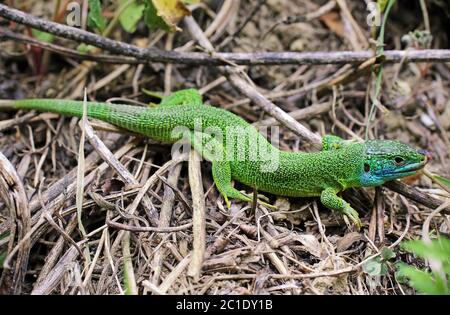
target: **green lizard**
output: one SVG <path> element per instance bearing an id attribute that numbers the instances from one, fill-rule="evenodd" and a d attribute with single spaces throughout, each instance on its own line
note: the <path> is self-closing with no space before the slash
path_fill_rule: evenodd
<path id="1" fill-rule="evenodd" d="M 429 161 L 429 154 L 423 150 L 416 150 L 398 141 L 386 140 L 372 140 L 361 143 L 349 141 L 330 135 L 323 137 L 323 149 L 319 152 L 306 153 L 282 151 L 275 147 L 255 128 L 238 116 L 226 110 L 203 104 L 200 94 L 194 88 L 176 92 L 162 99 L 161 103 L 154 108 L 104 103 L 88 102 L 87 116 L 105 121 L 120 127 L 152 138 L 160 141 L 174 143 L 187 138 L 189 144 L 205 158 L 212 162 L 212 173 L 215 184 L 229 207 L 229 198 L 251 202 L 252 198 L 232 187 L 232 178 L 264 192 L 291 197 L 306 197 L 319 196 L 323 205 L 344 214 L 357 226 L 361 224 L 358 214 L 349 204 L 336 194 L 350 187 L 362 187 L 377 186 L 389 181 L 415 174 Z M 26 99 L 22 100 L 0 100 L 0 108 L 31 109 L 81 117 L 83 113 L 83 102 L 79 101 L 44 99 Z"/>

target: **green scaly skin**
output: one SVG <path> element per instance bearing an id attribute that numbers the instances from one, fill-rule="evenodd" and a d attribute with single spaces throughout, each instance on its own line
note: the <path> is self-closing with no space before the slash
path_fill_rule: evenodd
<path id="1" fill-rule="evenodd" d="M 159 141 L 173 143 L 185 137 L 190 143 L 203 157 L 212 162 L 212 171 L 215 184 L 229 206 L 229 198 L 250 202 L 251 198 L 232 187 L 232 179 L 236 180 L 264 192 L 291 197 L 305 197 L 320 196 L 322 204 L 347 216 L 359 227 L 361 223 L 357 213 L 349 204 L 336 194 L 350 187 L 364 187 L 381 185 L 385 182 L 417 173 L 428 162 L 428 153 L 422 150 L 416 150 L 398 141 L 382 140 L 373 140 L 360 143 L 349 141 L 331 135 L 323 137 L 323 150 L 319 152 L 305 153 L 280 151 L 269 143 L 258 131 L 237 115 L 222 109 L 203 104 L 201 97 L 197 90 L 189 89 L 176 92 L 162 99 L 161 104 L 153 108 L 103 103 L 88 102 L 87 113 L 88 117 L 99 119 Z M 0 108 L 32 109 L 57 113 L 64 115 L 82 117 L 83 102 L 79 101 L 44 99 L 0 100 Z M 273 169 L 267 169 L 268 164 L 277 161 Z M 194 133 L 200 120 L 202 130 Z M 181 126 L 185 128 L 180 132 L 173 132 Z"/>

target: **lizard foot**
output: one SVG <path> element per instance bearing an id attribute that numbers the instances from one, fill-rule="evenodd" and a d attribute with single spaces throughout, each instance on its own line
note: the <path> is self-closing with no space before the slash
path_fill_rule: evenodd
<path id="1" fill-rule="evenodd" d="M 253 202 L 253 200 L 252 196 L 241 192 L 238 193 L 242 194 L 236 198 L 236 196 L 231 197 L 231 198 L 235 198 L 239 200 L 245 201 L 251 203 Z M 270 204 L 260 199 L 263 198 L 268 199 L 267 197 L 258 195 L 258 199 L 257 200 L 258 204 L 260 204 L 268 208 L 273 209 L 277 209 L 277 206 Z M 231 207 L 231 203 L 228 196 L 224 195 L 222 195 L 224 199 L 226 205 L 229 210 Z"/>
<path id="2" fill-rule="evenodd" d="M 231 203 L 226 195 L 223 195 L 224 200 L 227 208 L 229 211 L 231 208 Z"/>
<path id="3" fill-rule="evenodd" d="M 258 204 L 260 204 L 268 208 L 273 209 L 277 209 L 278 207 L 267 202 L 265 201 L 269 201 L 269 198 L 264 195 L 260 194 L 257 194 L 257 200 Z M 251 200 L 248 202 L 252 202 L 253 200 L 253 196 L 252 194 L 248 194 L 244 192 L 241 193 L 246 196 Z"/>
<path id="4" fill-rule="evenodd" d="M 276 206 L 265 202 L 260 199 L 258 199 L 258 203 L 268 208 L 273 209 L 278 209 L 278 207 Z"/>
<path id="5" fill-rule="evenodd" d="M 343 211 L 341 212 L 345 215 L 354 223 L 358 230 L 361 228 L 362 224 L 358 214 L 351 206 L 347 205 Z"/>

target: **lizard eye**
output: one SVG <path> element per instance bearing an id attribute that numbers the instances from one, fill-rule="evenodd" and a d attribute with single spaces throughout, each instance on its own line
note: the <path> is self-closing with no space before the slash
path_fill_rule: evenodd
<path id="1" fill-rule="evenodd" d="M 366 173 L 370 171 L 370 165 L 368 163 L 364 163 L 364 170 Z"/>
<path id="2" fill-rule="evenodd" d="M 399 165 L 403 164 L 405 160 L 401 157 L 399 156 L 398 156 L 394 158 L 395 163 Z"/>

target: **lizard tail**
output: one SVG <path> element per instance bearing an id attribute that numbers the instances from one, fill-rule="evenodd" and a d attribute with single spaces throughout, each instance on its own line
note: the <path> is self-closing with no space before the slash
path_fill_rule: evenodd
<path id="1" fill-rule="evenodd" d="M 24 99 L 20 100 L 6 101 L 6 106 L 12 107 L 16 109 L 28 109 L 37 110 L 43 112 L 51 112 L 68 116 L 82 117 L 83 113 L 83 102 L 81 101 L 64 100 L 46 99 Z M 88 102 L 87 111 L 87 115 L 93 118 L 104 119 L 107 112 L 106 104 L 92 102 Z"/>
<path id="2" fill-rule="evenodd" d="M 0 100 L 0 110 L 10 110 L 15 108 L 14 105 L 14 100 L 4 99 L 6 100 Z"/>
<path id="3" fill-rule="evenodd" d="M 0 110 L 5 109 L 28 109 L 37 110 L 41 112 L 51 112 L 67 116 L 71 116 L 82 117 L 83 113 L 83 102 L 81 101 L 49 99 L 23 99 L 21 100 L 0 100 Z M 99 119 L 128 129 L 129 126 L 126 122 L 132 121 L 138 117 L 146 108 L 144 107 L 118 104 L 114 104 L 95 102 L 87 102 L 87 116 L 91 118 Z"/>

